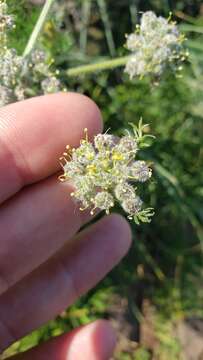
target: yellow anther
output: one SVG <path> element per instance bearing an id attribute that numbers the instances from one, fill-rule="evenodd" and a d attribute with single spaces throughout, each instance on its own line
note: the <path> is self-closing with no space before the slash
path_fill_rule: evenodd
<path id="1" fill-rule="evenodd" d="M 88 153 L 90 154 L 87 154 L 86 158 L 89 160 L 93 160 L 94 158 L 94 154 L 92 153 Z"/>
<path id="2" fill-rule="evenodd" d="M 124 158 L 122 154 L 117 152 L 118 153 L 114 153 L 112 156 L 112 159 L 117 161 L 124 160 Z"/>
<path id="3" fill-rule="evenodd" d="M 95 165 L 91 164 L 92 165 L 88 165 L 87 168 L 88 172 L 93 174 L 96 173 L 97 168 L 96 167 Z"/>

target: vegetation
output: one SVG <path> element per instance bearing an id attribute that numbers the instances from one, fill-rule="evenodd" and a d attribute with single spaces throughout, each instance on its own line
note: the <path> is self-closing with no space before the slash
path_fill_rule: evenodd
<path id="1" fill-rule="evenodd" d="M 138 123 L 140 116 L 149 126 L 148 131 L 157 137 L 152 146 L 143 152 L 142 158 L 150 159 L 153 175 L 147 194 L 143 194 L 146 204 L 154 208 L 156 213 L 150 224 L 132 225 L 134 241 L 129 254 L 119 266 L 114 270 L 94 289 L 56 319 L 11 347 L 6 354 L 23 351 L 51 337 L 100 317 L 112 319 L 124 335 L 120 336 L 120 341 L 115 359 L 119 360 L 136 359 L 144 360 L 153 358 L 167 360 L 180 358 L 181 350 L 180 341 L 173 328 L 184 318 L 195 316 L 203 317 L 203 292 L 202 288 L 203 268 L 203 245 L 202 212 L 203 180 L 202 167 L 203 163 L 202 142 L 203 99 L 203 17 L 201 1 L 150 0 L 146 1 L 81 0 L 69 1 L 61 0 L 54 5 L 57 11 L 46 22 L 40 40 L 41 45 L 55 60 L 55 66 L 60 69 L 59 77 L 68 89 L 86 94 L 95 100 L 102 112 L 106 129 L 110 128 L 113 133 L 120 135 L 129 123 Z M 122 67 L 74 76 L 67 72 L 71 67 L 108 60 L 112 57 L 129 55 L 123 45 L 125 38 L 124 34 L 133 32 L 141 11 L 150 9 L 165 16 L 172 11 L 181 29 L 186 35 L 190 55 L 180 77 L 170 74 L 166 75 L 158 86 L 152 86 L 148 79 L 138 80 L 129 80 Z M 26 1 L 14 1 L 7 1 L 16 15 L 16 30 L 10 34 L 10 44 L 22 54 L 41 8 Z M 150 344 L 143 340 L 143 323 L 149 323 L 155 340 Z M 126 332 L 127 324 L 130 324 L 132 331 Z M 124 343 L 125 332 L 128 346 Z M 137 346 L 132 346 L 132 342 L 137 342 Z M 29 22 L 23 20 L 29 16 Z"/>

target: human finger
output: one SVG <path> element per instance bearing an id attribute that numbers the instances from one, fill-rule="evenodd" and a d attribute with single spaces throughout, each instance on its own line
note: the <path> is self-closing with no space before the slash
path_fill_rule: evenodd
<path id="1" fill-rule="evenodd" d="M 72 244 L 67 244 L 58 254 L 0 297 L 0 349 L 2 350 L 16 340 L 22 337 L 28 333 L 54 317 L 72 303 L 80 296 L 85 293 L 103 278 L 121 259 L 127 252 L 131 242 L 131 235 L 129 226 L 126 220 L 119 215 L 111 215 L 104 218 L 97 223 L 88 228 L 74 238 Z"/>

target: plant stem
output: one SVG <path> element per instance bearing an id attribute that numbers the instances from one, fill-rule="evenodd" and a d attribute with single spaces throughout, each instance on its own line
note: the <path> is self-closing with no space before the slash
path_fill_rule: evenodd
<path id="1" fill-rule="evenodd" d="M 98 5 L 100 10 L 102 20 L 104 25 L 106 38 L 109 49 L 110 54 L 112 57 L 115 56 L 116 51 L 113 36 L 111 26 L 106 5 L 106 0 L 97 0 Z"/>
<path id="2" fill-rule="evenodd" d="M 29 39 L 23 54 L 23 57 L 25 57 L 29 55 L 35 46 L 37 40 L 43 28 L 44 24 L 46 20 L 54 0 L 46 0 L 40 15 L 37 22 Z"/>
<path id="3" fill-rule="evenodd" d="M 132 2 L 130 5 L 130 12 L 132 27 L 132 28 L 134 32 L 137 23 L 138 17 L 138 13 L 137 6 L 135 2 Z"/>
<path id="4" fill-rule="evenodd" d="M 83 54 L 87 53 L 86 52 L 87 41 L 88 25 L 89 20 L 90 16 L 91 8 L 91 0 L 83 0 L 82 7 L 82 25 L 80 33 L 80 49 Z"/>
<path id="5" fill-rule="evenodd" d="M 67 75 L 70 76 L 75 76 L 82 75 L 95 72 L 98 71 L 116 68 L 116 67 L 123 66 L 125 65 L 129 58 L 129 56 L 125 56 L 125 57 L 116 58 L 111 60 L 107 60 L 102 62 L 96 63 L 91 64 L 77 67 L 68 69 L 67 71 Z"/>

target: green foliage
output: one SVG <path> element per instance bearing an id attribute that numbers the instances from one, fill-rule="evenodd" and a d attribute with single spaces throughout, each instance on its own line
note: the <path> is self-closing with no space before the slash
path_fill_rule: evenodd
<path id="1" fill-rule="evenodd" d="M 160 359 L 178 359 L 180 347 L 171 330 L 174 323 L 185 316 L 194 314 L 203 316 L 202 305 L 203 300 L 202 281 L 202 262 L 203 235 L 202 224 L 203 214 L 202 210 L 203 182 L 202 168 L 203 162 L 202 147 L 203 89 L 203 48 L 202 43 L 203 19 L 199 14 L 201 1 L 146 1 L 137 9 L 133 1 L 119 1 L 115 3 L 111 0 L 106 10 L 112 23 L 112 34 L 119 55 L 123 55 L 125 50 L 119 48 L 124 41 L 124 34 L 129 32 L 135 26 L 131 15 L 150 8 L 166 15 L 170 10 L 182 12 L 185 23 L 179 24 L 187 33 L 187 41 L 190 52 L 190 58 L 184 69 L 182 79 L 168 75 L 157 87 L 153 87 L 148 80 L 130 82 L 121 70 L 107 71 L 75 78 L 67 78 L 65 71 L 75 63 L 81 64 L 95 61 L 108 56 L 108 45 L 105 39 L 105 28 L 97 4 L 93 1 L 94 12 L 91 16 L 87 28 L 87 46 L 81 55 L 79 41 L 80 33 L 71 17 L 65 12 L 65 20 L 57 18 L 48 23 L 41 41 L 55 59 L 61 71 L 61 75 L 68 88 L 88 95 L 94 99 L 102 111 L 106 129 L 110 128 L 116 134 L 121 134 L 129 123 L 136 124 L 141 117 L 149 124 L 145 131 L 154 134 L 153 146 L 143 152 L 142 156 L 150 159 L 154 174 L 153 179 L 150 184 L 148 194 L 144 194 L 146 203 L 154 208 L 156 213 L 151 223 L 140 226 L 132 225 L 134 241 L 131 251 L 124 261 L 95 289 L 81 299 L 57 319 L 13 346 L 9 353 L 23 350 L 62 332 L 100 317 L 109 317 L 109 308 L 113 294 L 130 299 L 131 309 L 135 319 L 139 319 L 140 309 L 135 300 L 131 300 L 130 289 L 134 284 L 144 292 L 140 296 L 149 298 L 156 308 L 155 325 L 157 338 L 160 342 L 159 353 Z M 10 41 L 21 53 L 40 10 L 20 0 L 17 6 L 15 1 L 17 29 Z M 134 354 L 121 354 L 119 360 L 136 359 L 143 360 L 152 358 L 147 349 L 141 348 Z M 80 9 L 81 1 L 76 1 L 76 12 Z M 118 22 L 120 10 L 124 10 L 122 19 Z M 134 269 L 143 268 L 142 276 Z M 29 13 L 29 21 L 24 21 Z"/>
<path id="2" fill-rule="evenodd" d="M 149 353 L 146 349 L 142 348 L 140 348 L 139 350 L 138 348 L 138 352 L 137 350 L 134 358 L 134 360 L 150 360 L 151 355 Z"/>
<path id="3" fill-rule="evenodd" d="M 33 29 L 38 17 L 40 12 L 39 8 L 32 5 L 28 1 L 22 0 L 17 1 L 13 0 L 7 0 L 7 1 L 9 7 L 10 13 L 14 14 L 16 26 L 16 31 L 11 31 L 10 34 L 10 46 L 16 49 L 17 49 L 18 53 L 22 54 L 24 50 L 29 37 Z"/>

